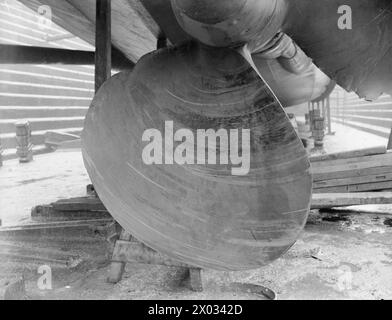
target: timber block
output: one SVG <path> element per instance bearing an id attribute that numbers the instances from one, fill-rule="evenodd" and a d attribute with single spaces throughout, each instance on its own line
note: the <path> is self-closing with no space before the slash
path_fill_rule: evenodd
<path id="1" fill-rule="evenodd" d="M 98 197 L 98 196 L 94 187 L 92 184 L 90 184 L 86 186 L 86 192 L 87 196 L 92 197 Z"/>
<path id="2" fill-rule="evenodd" d="M 202 270 L 203 269 L 197 268 L 189 268 L 189 284 L 192 291 L 198 292 L 202 292 L 203 290 Z"/>
<path id="3" fill-rule="evenodd" d="M 114 284 L 118 283 L 122 278 L 125 269 L 126 261 L 114 261 L 113 258 L 110 267 L 109 276 L 108 274 L 107 282 Z M 132 240 L 132 236 L 124 230 L 122 230 L 120 236 L 119 235 L 119 240 L 127 241 L 131 241 Z M 113 256 L 115 252 L 119 250 L 115 244 L 115 246 L 113 252 Z"/>
<path id="4" fill-rule="evenodd" d="M 184 268 L 188 269 L 188 279 L 190 289 L 196 292 L 200 292 L 203 291 L 202 273 L 200 268 L 193 267 L 175 260 L 167 257 L 159 253 L 133 238 L 130 234 L 123 230 L 118 241 L 116 241 L 113 252 L 112 260 L 107 281 L 110 283 L 115 284 L 121 281 L 125 269 L 126 263 L 137 263 Z"/>
<path id="5" fill-rule="evenodd" d="M 88 197 L 82 197 L 59 200 L 48 205 L 39 205 L 32 208 L 31 213 L 32 220 L 68 220 L 99 219 L 99 218 L 106 219 L 112 218 L 98 197 L 89 196 Z"/>
<path id="6" fill-rule="evenodd" d="M 11 239 L 25 240 L 36 239 L 46 237 L 54 237 L 58 238 L 73 237 L 96 237 L 98 233 L 96 229 L 99 227 L 107 225 L 113 222 L 112 218 L 108 219 L 98 219 L 80 220 L 58 221 L 46 222 L 42 223 L 40 222 L 14 226 L 0 227 L 0 239 Z"/>

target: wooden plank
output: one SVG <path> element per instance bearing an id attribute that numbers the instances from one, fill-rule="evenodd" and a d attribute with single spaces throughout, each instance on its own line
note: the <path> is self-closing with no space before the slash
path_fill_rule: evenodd
<path id="1" fill-rule="evenodd" d="M 392 192 L 376 192 L 372 193 L 335 193 L 317 194 L 313 194 L 311 208 L 316 209 L 338 207 L 343 207 L 359 205 L 380 204 L 392 204 Z"/>
<path id="2" fill-rule="evenodd" d="M 109 223 L 113 221 L 113 219 L 93 219 L 89 220 L 82 220 L 68 221 L 41 223 L 34 223 L 22 225 L 12 226 L 0 227 L 0 234 L 2 234 L 23 231 L 31 231 L 38 230 L 53 229 L 86 227 L 96 225 L 100 225 Z"/>
<path id="3" fill-rule="evenodd" d="M 76 197 L 78 198 L 73 198 L 60 200 L 51 204 L 54 209 L 60 211 L 107 211 L 105 207 L 99 198 L 93 197 Z"/>
<path id="4" fill-rule="evenodd" d="M 392 152 L 388 151 L 387 153 L 381 154 L 365 156 L 353 157 L 354 158 L 341 159 L 321 161 L 312 162 L 312 168 L 316 170 L 327 168 L 332 168 L 344 166 L 349 166 L 353 164 L 373 163 L 378 162 L 382 163 L 388 160 L 390 165 L 392 162 Z M 377 165 L 380 166 L 382 165 Z"/>
<path id="5" fill-rule="evenodd" d="M 325 161 L 329 160 L 346 159 L 359 157 L 373 155 L 385 154 L 387 152 L 387 148 L 384 146 L 378 146 L 376 147 L 368 148 L 364 149 L 348 151 L 343 152 L 326 154 L 317 156 L 312 156 L 309 158 L 311 162 Z"/>
<path id="6" fill-rule="evenodd" d="M 79 256 L 71 253 L 65 252 L 61 250 L 34 247 L 34 245 L 30 246 L 23 243 L 18 244 L 13 241 L 0 241 L 0 256 L 4 258 L 11 259 L 23 260 L 38 261 L 56 263 L 67 265 L 71 265 L 72 262 L 79 260 Z"/>
<path id="7" fill-rule="evenodd" d="M 322 173 L 314 173 L 313 171 L 313 182 L 335 179 L 337 179 L 355 177 L 375 175 L 382 174 L 386 174 L 392 172 L 392 167 L 391 165 L 389 166 L 373 167 L 369 168 L 349 170 L 342 171 L 338 171 Z"/>
<path id="8" fill-rule="evenodd" d="M 383 181 L 385 182 L 366 183 L 355 185 L 349 185 L 332 187 L 313 189 L 313 193 L 343 193 L 372 191 L 382 190 L 392 188 L 392 181 Z"/>
<path id="9" fill-rule="evenodd" d="M 365 157 L 361 157 L 364 158 L 378 157 L 369 161 L 365 161 L 360 158 L 356 161 L 352 161 L 349 159 L 351 163 L 341 164 L 330 164 L 327 166 L 314 166 L 312 163 L 312 173 L 315 174 L 331 173 L 336 172 L 341 172 L 355 170 L 359 170 L 363 169 L 379 167 L 390 166 L 392 165 L 392 154 L 389 153 L 384 155 Z M 335 161 L 340 161 L 339 159 Z M 317 162 L 320 163 L 322 162 Z"/>
<path id="10" fill-rule="evenodd" d="M 105 81 L 111 77 L 111 70 L 112 66 L 111 55 L 111 0 L 96 0 L 96 29 L 95 42 L 96 46 L 95 55 L 95 92 L 99 89 Z"/>
<path id="11" fill-rule="evenodd" d="M 343 186 L 348 185 L 355 185 L 364 183 L 383 182 L 388 181 L 392 181 L 392 171 L 387 173 L 383 174 L 364 176 L 353 177 L 347 178 L 338 179 L 334 179 L 319 181 L 314 181 L 313 184 L 313 189 L 331 187 Z"/>
<path id="12" fill-rule="evenodd" d="M 61 221 L 80 220 L 103 219 L 110 219 L 111 215 L 106 211 L 61 211 L 55 210 L 49 206 L 37 206 L 33 208 L 31 213 L 31 217 L 33 221 L 41 221 L 45 222 L 52 221 Z"/>

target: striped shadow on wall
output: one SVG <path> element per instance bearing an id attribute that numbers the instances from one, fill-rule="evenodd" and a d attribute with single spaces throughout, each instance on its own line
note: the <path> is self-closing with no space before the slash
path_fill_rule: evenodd
<path id="1" fill-rule="evenodd" d="M 4 149 L 12 149 L 16 147 L 15 130 L 15 121 L 26 118 L 31 123 L 33 138 L 33 144 L 39 145 L 44 143 L 44 133 L 49 130 L 80 134 L 88 107 L 94 94 L 94 66 L 36 65 L 10 65 L 0 64 L 0 135 L 1 143 Z M 38 13 L 31 10 L 15 0 L 0 0 L 0 43 L 82 50 L 93 51 L 94 47 L 80 39 L 75 37 L 56 25 L 52 24 L 44 28 L 40 27 Z"/>
<path id="2" fill-rule="evenodd" d="M 365 132 L 384 138 L 389 138 L 392 126 L 392 98 L 388 95 L 383 95 L 374 102 L 370 102 L 359 99 L 355 93 L 346 93 L 343 89 L 339 88 L 332 93 L 331 100 L 331 117 L 334 122 Z"/>

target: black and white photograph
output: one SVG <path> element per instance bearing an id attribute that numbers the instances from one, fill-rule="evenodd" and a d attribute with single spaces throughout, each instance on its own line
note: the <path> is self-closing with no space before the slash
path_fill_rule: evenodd
<path id="1" fill-rule="evenodd" d="M 0 300 L 55 301 L 117 300 L 142 302 L 140 319 L 226 316 L 233 319 L 250 319 L 248 301 L 257 311 L 262 300 L 357 300 L 392 300 L 392 0 L 0 0 Z"/>

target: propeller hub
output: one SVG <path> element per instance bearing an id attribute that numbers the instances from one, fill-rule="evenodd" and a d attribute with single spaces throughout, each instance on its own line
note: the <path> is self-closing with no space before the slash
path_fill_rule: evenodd
<path id="1" fill-rule="evenodd" d="M 177 20 L 184 31 L 194 38 L 207 45 L 219 47 L 235 47 L 248 43 L 250 49 L 255 48 L 259 48 L 273 37 L 281 28 L 286 12 L 286 2 L 283 0 L 200 0 L 171 0 L 172 7 Z"/>
<path id="2" fill-rule="evenodd" d="M 172 2 L 177 10 L 179 10 L 190 18 L 196 21 L 203 23 L 212 25 L 229 19 L 233 17 L 238 15 L 245 4 L 246 4 L 247 0 L 228 0 L 220 1 L 202 0 L 198 1 L 190 0 L 176 0 Z"/>

